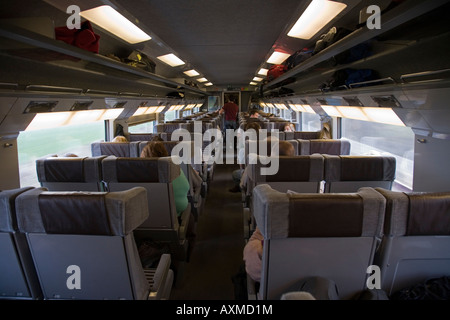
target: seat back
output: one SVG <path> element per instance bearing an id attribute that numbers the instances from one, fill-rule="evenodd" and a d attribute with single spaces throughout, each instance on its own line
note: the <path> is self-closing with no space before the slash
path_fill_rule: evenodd
<path id="1" fill-rule="evenodd" d="M 331 193 L 346 192 L 355 192 L 362 187 L 379 187 L 390 190 L 395 179 L 396 167 L 396 158 L 389 156 L 346 156 L 324 155 L 325 192 Z"/>
<path id="2" fill-rule="evenodd" d="M 159 137 L 165 141 L 168 141 L 168 137 L 167 134 L 162 132 L 163 133 L 130 133 L 126 134 L 127 139 L 131 142 L 138 141 L 150 141 L 155 137 Z"/>
<path id="3" fill-rule="evenodd" d="M 373 257 L 381 235 L 384 215 L 385 199 L 372 188 L 363 188 L 356 193 L 338 194 L 303 194 L 281 193 L 266 185 L 258 185 L 253 192 L 253 208 L 257 225 L 264 237 L 263 247 L 261 280 L 259 293 L 260 299 L 280 299 L 282 294 L 291 290 L 291 286 L 308 277 L 317 276 L 332 280 L 337 284 L 340 299 L 350 299 L 366 288 L 367 269 L 373 262 Z"/>
<path id="4" fill-rule="evenodd" d="M 376 263 L 381 269 L 381 288 L 391 295 L 399 290 L 412 286 L 431 278 L 436 278 L 444 276 L 450 276 L 450 192 L 440 193 L 425 192 L 421 193 L 408 193 L 398 192 L 377 188 L 376 190 L 386 198 L 386 218 L 382 245 L 376 256 Z"/>
<path id="5" fill-rule="evenodd" d="M 40 182 L 41 186 L 46 188 L 50 191 L 102 191 L 104 190 L 102 181 L 101 162 L 106 156 L 98 156 L 94 157 L 44 157 L 36 160 L 36 166 L 38 181 Z"/>
<path id="6" fill-rule="evenodd" d="M 91 152 L 93 157 L 104 155 L 108 156 L 113 155 L 117 157 L 139 157 L 138 150 L 138 142 L 135 141 L 131 142 L 126 142 L 122 143 L 98 141 L 91 144 Z"/>
<path id="7" fill-rule="evenodd" d="M 266 175 L 262 174 L 262 168 L 266 168 L 271 166 L 271 164 L 263 164 L 261 156 L 258 158 L 257 164 L 249 164 L 249 170 L 250 178 L 254 185 L 267 184 L 271 186 L 272 188 L 281 192 L 286 192 L 289 190 L 297 192 L 314 193 L 320 191 L 320 187 L 324 177 L 324 159 L 322 155 L 316 154 L 315 155 L 303 156 L 283 156 L 277 157 L 278 165 L 278 171 L 272 175 Z"/>
<path id="8" fill-rule="evenodd" d="M 334 139 L 316 139 L 306 140 L 298 139 L 299 146 L 298 153 L 300 155 L 308 155 L 316 153 L 322 154 L 337 155 L 350 155 L 350 143 L 348 140 Z"/>
<path id="9" fill-rule="evenodd" d="M 249 154 L 254 154 L 256 153 L 259 157 L 260 155 L 265 156 L 271 156 L 271 149 L 276 143 L 277 139 L 273 138 L 273 142 L 269 139 L 265 141 L 263 140 L 249 140 L 246 138 L 243 152 L 245 157 L 244 160 L 245 160 L 245 164 L 249 164 Z M 295 155 L 298 155 L 299 146 L 297 140 L 286 140 L 293 145 L 295 153 Z M 261 146 L 264 144 L 268 145 L 267 146 L 266 148 L 267 154 L 262 154 Z"/>
<path id="10" fill-rule="evenodd" d="M 163 230 L 178 230 L 178 220 L 174 201 L 172 181 L 180 175 L 180 167 L 174 164 L 171 157 L 151 158 L 126 158 L 110 156 L 102 160 L 103 177 L 109 191 L 119 191 L 126 190 L 133 187 L 140 186 L 146 188 L 148 195 L 148 202 L 147 204 L 149 217 L 137 228 Z"/>
<path id="11" fill-rule="evenodd" d="M 92 299 L 96 300 L 109 299 L 148 299 L 151 292 L 151 286 L 144 273 L 133 236 L 133 230 L 148 217 L 146 189 L 142 188 L 134 188 L 126 191 L 106 193 L 100 192 L 50 192 L 39 189 L 34 189 L 21 194 L 16 199 L 17 218 L 19 230 L 26 234 L 45 299 Z"/>
<path id="12" fill-rule="evenodd" d="M 285 139 L 287 140 L 298 139 L 309 140 L 316 139 L 320 139 L 320 131 L 313 132 L 303 131 L 295 131 L 293 132 L 285 132 Z"/>
<path id="13" fill-rule="evenodd" d="M 34 188 L 24 188 L 1 191 L 0 194 L 0 286 L 0 299 L 42 299 L 42 292 L 34 265 L 32 259 L 30 250 L 24 234 L 18 231 L 15 204 L 15 200 L 17 196 Z"/>

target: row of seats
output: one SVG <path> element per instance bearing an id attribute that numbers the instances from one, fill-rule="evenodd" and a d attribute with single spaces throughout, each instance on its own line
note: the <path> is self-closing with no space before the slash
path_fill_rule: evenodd
<path id="1" fill-rule="evenodd" d="M 145 188 L 138 187 L 118 192 L 50 192 L 43 188 L 28 187 L 0 192 L 0 294 L 1 299 L 65 299 L 100 300 L 109 299 L 144 300 L 169 298 L 175 274 L 170 268 L 171 262 L 171 254 L 163 254 L 155 268 L 143 268 L 140 259 L 134 238 L 133 231 L 148 219 L 147 192 Z"/>
<path id="2" fill-rule="evenodd" d="M 180 165 L 191 186 L 189 196 L 192 203 L 195 214 L 200 214 L 203 200 L 206 196 L 208 182 L 212 179 L 213 173 L 213 168 L 208 168 L 207 163 L 196 163 L 202 161 L 202 153 L 194 147 L 194 141 L 189 142 L 179 141 L 163 141 L 162 143 L 170 156 L 174 148 L 177 146 L 181 152 L 177 152 L 177 156 L 181 157 L 181 159 L 184 159 L 184 150 L 190 150 L 191 154 L 188 157 L 188 161 L 183 161 Z M 96 141 L 91 144 L 92 158 L 96 159 L 107 156 L 124 157 L 134 158 L 139 157 L 143 149 L 148 143 L 148 141 L 136 141 L 121 143 L 108 142 L 100 141 L 102 142 Z M 203 181 L 202 185 L 203 191 L 199 189 L 195 190 L 192 179 L 193 169 L 198 172 Z M 48 157 L 44 157 L 43 159 L 38 159 L 38 163 L 44 163 Z M 95 177 L 100 180 L 105 180 L 102 176 L 97 174 Z M 92 175 L 90 179 L 95 179 Z M 73 170 L 80 171 L 74 168 L 73 167 Z"/>
<path id="3" fill-rule="evenodd" d="M 248 176 L 246 185 L 242 192 L 242 197 L 244 209 L 244 238 L 248 238 L 254 227 L 254 217 L 251 206 L 251 200 L 254 188 L 259 185 L 266 184 L 281 192 L 293 191 L 303 193 L 330 193 L 355 192 L 362 187 L 379 187 L 391 190 L 396 175 L 396 158 L 392 156 L 345 156 L 321 154 L 316 154 L 305 156 L 284 156 L 276 158 L 278 162 L 278 171 L 272 175 L 264 175 L 261 168 L 270 167 L 272 163 L 262 162 L 259 157 L 256 163 L 248 164 L 247 172 Z"/>
<path id="4" fill-rule="evenodd" d="M 174 197 L 173 182 L 179 175 L 183 166 L 175 164 L 172 157 L 148 158 L 105 156 L 96 157 L 69 157 L 65 158 L 57 157 L 41 158 L 36 161 L 38 177 L 41 185 L 51 191 L 107 191 L 111 192 L 122 191 L 136 187 L 143 187 L 148 193 L 146 205 L 148 212 L 148 218 L 135 228 L 135 236 L 139 239 L 150 239 L 169 245 L 172 258 L 179 266 L 180 274 L 188 257 L 189 240 L 185 237 L 192 211 L 194 218 L 201 214 L 204 204 L 204 200 L 200 189 L 191 189 L 189 199 L 191 203 L 182 213 L 178 220 Z M 195 174 L 186 169 L 186 176 L 191 182 L 190 175 Z"/>
<path id="5" fill-rule="evenodd" d="M 179 143 L 188 144 L 187 148 L 191 151 L 190 162 L 193 168 L 198 171 L 205 183 L 206 184 L 213 179 L 214 168 L 214 164 L 209 164 L 206 155 L 214 155 L 215 146 L 216 140 L 211 141 L 200 136 L 196 138 L 192 135 L 189 141 L 184 141 L 178 140 L 172 141 L 170 140 L 171 134 L 163 133 L 159 134 L 136 134 L 132 141 L 126 142 L 120 142 L 96 141 L 91 144 L 91 155 L 94 157 L 106 155 L 113 155 L 119 157 L 139 157 L 146 144 L 156 136 L 160 137 L 165 141 L 161 141 L 170 156 L 174 147 Z M 195 146 L 195 141 L 200 141 L 202 148 L 196 148 Z M 177 153 L 178 156 L 183 157 L 183 153 L 179 154 Z M 140 140 L 136 140 L 136 136 L 140 138 Z M 181 151 L 186 149 L 180 147 Z"/>
<path id="6" fill-rule="evenodd" d="M 293 145 L 295 155 L 308 155 L 317 154 L 340 155 L 350 155 L 351 149 L 351 145 L 349 140 L 341 139 L 312 139 L 308 140 L 304 139 L 292 139 L 290 140 L 285 140 Z M 249 154 L 253 153 L 260 154 L 260 147 L 267 143 L 267 152 L 270 152 L 273 144 L 278 140 L 274 138 L 263 140 L 252 140 L 250 135 L 249 139 L 245 141 L 244 151 L 245 157 L 245 164 L 248 163 Z"/>
<path id="7" fill-rule="evenodd" d="M 378 286 L 389 296 L 399 290 L 416 284 L 427 279 L 450 275 L 450 192 L 440 193 L 406 193 L 377 188 L 364 187 L 353 193 L 305 194 L 289 192 L 280 192 L 265 184 L 255 187 L 253 194 L 253 207 L 257 224 L 264 237 L 263 246 L 261 282 L 258 290 L 253 281 L 248 276 L 248 293 L 250 299 L 279 299 L 283 293 L 298 290 L 297 284 L 308 277 L 322 277 L 335 282 L 339 291 L 339 299 L 343 300 L 352 299 L 370 286 Z"/>

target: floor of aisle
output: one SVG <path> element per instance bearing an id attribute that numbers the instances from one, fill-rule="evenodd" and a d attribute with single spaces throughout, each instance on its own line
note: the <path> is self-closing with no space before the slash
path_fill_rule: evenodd
<path id="1" fill-rule="evenodd" d="M 213 179 L 210 184 L 203 212 L 198 221 L 197 228 L 197 241 L 190 261 L 186 264 L 183 279 L 180 284 L 172 288 L 170 300 L 235 300 L 232 278 L 238 271 L 243 262 L 242 255 L 244 244 L 241 193 L 229 193 L 228 189 L 233 188 L 232 171 L 238 169 L 238 164 L 216 164 Z"/>

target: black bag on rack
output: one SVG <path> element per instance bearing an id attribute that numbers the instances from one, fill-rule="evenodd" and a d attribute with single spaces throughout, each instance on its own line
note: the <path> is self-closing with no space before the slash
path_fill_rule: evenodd
<path id="1" fill-rule="evenodd" d="M 372 50 L 370 42 L 366 41 L 366 42 L 361 43 L 343 52 L 336 55 L 332 58 L 330 60 L 332 65 L 346 64 L 349 63 L 368 57 L 372 54 Z"/>
<path id="2" fill-rule="evenodd" d="M 379 78 L 378 74 L 375 70 L 369 69 L 354 69 L 346 68 L 334 72 L 331 78 L 318 87 L 323 91 L 334 91 L 339 90 L 348 89 L 351 84 L 369 81 L 374 80 Z M 359 87 L 367 86 L 367 84 L 363 84 L 359 85 L 355 85 L 354 88 Z"/>
<path id="3" fill-rule="evenodd" d="M 313 50 L 314 49 L 308 48 L 304 48 L 300 50 L 299 50 L 294 53 L 289 57 L 288 57 L 284 63 L 286 66 L 288 71 L 289 70 L 293 68 L 301 63 L 305 61 L 312 56 Z"/>

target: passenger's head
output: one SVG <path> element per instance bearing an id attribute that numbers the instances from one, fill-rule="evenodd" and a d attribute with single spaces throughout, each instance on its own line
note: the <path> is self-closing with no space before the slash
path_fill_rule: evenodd
<path id="1" fill-rule="evenodd" d="M 158 135 L 154 136 L 151 140 L 152 141 L 158 141 L 163 142 L 164 140 Z"/>
<path id="2" fill-rule="evenodd" d="M 280 140 L 279 143 L 279 156 L 295 156 L 295 150 L 293 144 L 292 144 L 289 142 L 284 140 Z"/>
<path id="3" fill-rule="evenodd" d="M 60 157 L 77 157 L 79 156 L 73 153 L 72 153 L 69 152 L 64 154 Z"/>
<path id="4" fill-rule="evenodd" d="M 128 139 L 127 141 L 126 137 L 119 135 L 115 137 L 113 137 L 115 138 L 111 141 L 117 143 L 121 143 L 128 142 Z"/>
<path id="5" fill-rule="evenodd" d="M 286 123 L 283 128 L 283 131 L 286 132 L 294 132 L 295 130 L 294 125 L 291 123 Z"/>
<path id="6" fill-rule="evenodd" d="M 164 145 L 164 144 L 159 141 L 150 141 L 143 149 L 141 153 L 140 157 L 146 158 L 159 157 L 165 157 L 169 156 L 169 155 Z"/>
<path id="7" fill-rule="evenodd" d="M 257 109 L 252 109 L 249 113 L 250 118 L 257 118 L 259 117 L 259 113 Z"/>

